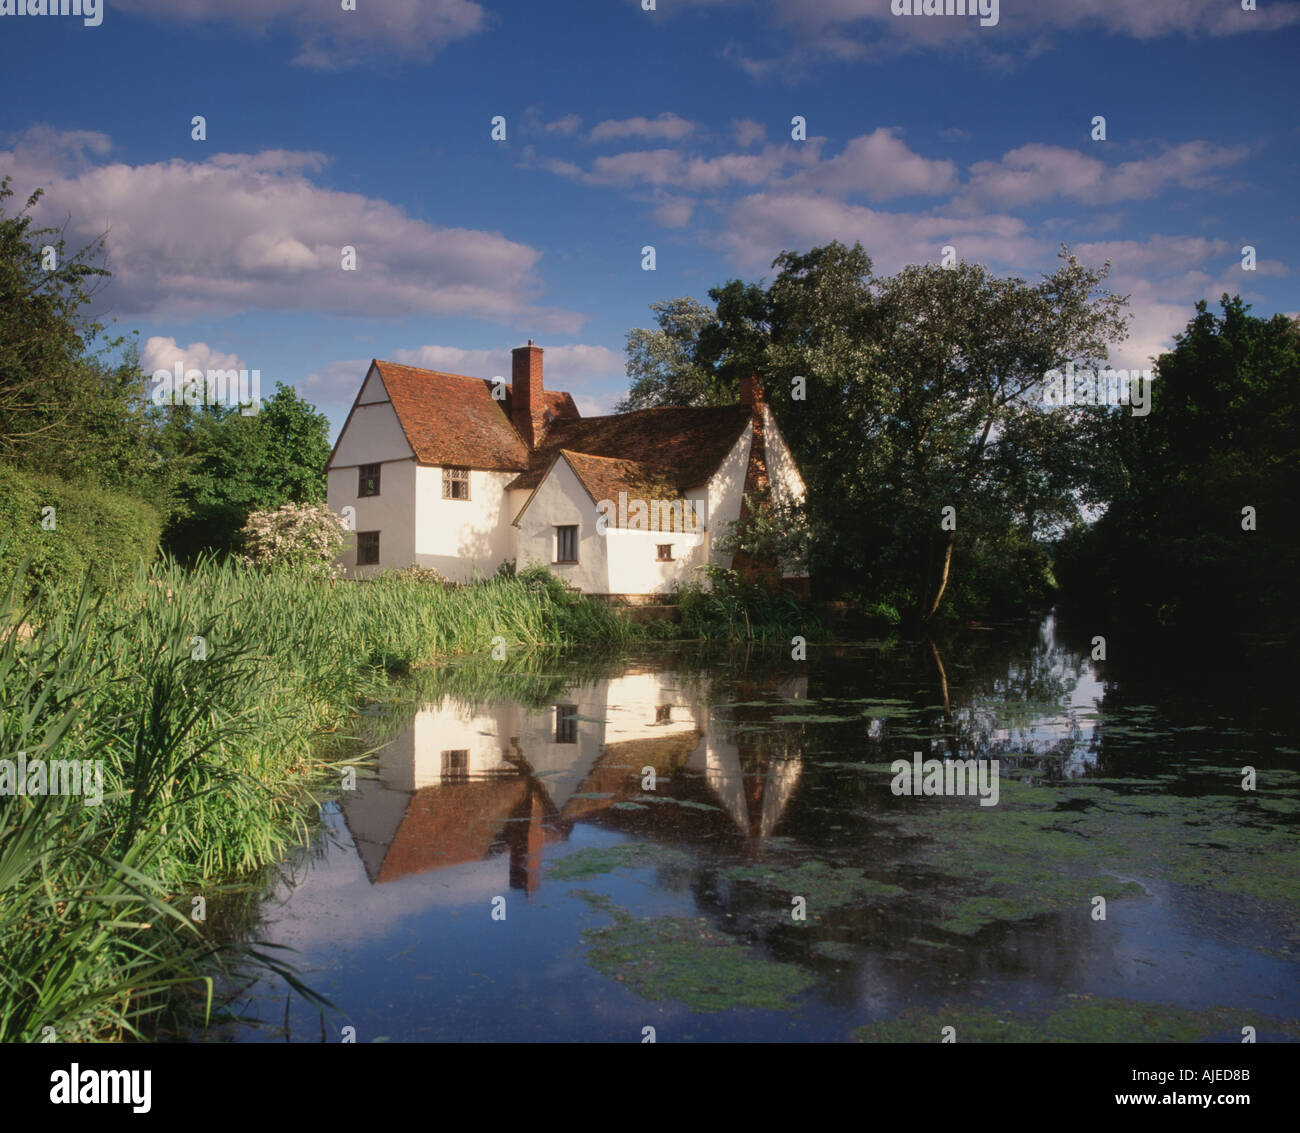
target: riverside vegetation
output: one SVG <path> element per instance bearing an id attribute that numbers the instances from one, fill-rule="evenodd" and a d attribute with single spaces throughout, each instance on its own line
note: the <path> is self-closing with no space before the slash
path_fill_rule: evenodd
<path id="1" fill-rule="evenodd" d="M 0 749 L 29 759 L 103 761 L 104 784 L 101 806 L 74 795 L 6 795 L 0 805 L 0 1041 L 155 1038 L 211 1018 L 217 981 L 254 965 L 271 966 L 309 995 L 290 968 L 264 947 L 231 942 L 218 917 L 194 918 L 197 897 L 211 905 L 234 879 L 251 877 L 306 841 L 316 808 L 315 790 L 337 780 L 326 737 L 346 731 L 357 706 L 393 692 L 395 679 L 447 656 L 579 642 L 615 649 L 649 636 L 775 637 L 810 631 L 796 604 L 776 598 L 751 599 L 740 583 L 681 594 L 682 622 L 632 626 L 606 605 L 571 593 L 543 569 L 455 588 L 400 574 L 369 583 L 332 583 L 304 573 L 206 559 L 188 569 L 167 560 L 76 587 L 58 579 L 33 591 L 22 563 L 5 580 L 0 612 Z"/>

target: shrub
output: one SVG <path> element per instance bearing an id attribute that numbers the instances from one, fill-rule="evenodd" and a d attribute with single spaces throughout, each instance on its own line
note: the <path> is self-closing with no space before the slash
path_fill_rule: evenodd
<path id="1" fill-rule="evenodd" d="M 0 465 L 0 570 L 6 577 L 24 561 L 28 562 L 23 588 L 28 598 L 38 589 L 66 581 L 78 583 L 88 574 L 93 585 L 103 588 L 115 574 L 155 559 L 161 528 L 161 516 L 149 504 L 121 493 L 64 481 Z"/>
<path id="2" fill-rule="evenodd" d="M 336 561 L 344 544 L 346 530 L 341 519 L 323 504 L 285 504 L 275 511 L 253 511 L 241 532 L 245 549 L 245 561 L 251 565 L 298 570 L 335 578 L 342 569 Z"/>

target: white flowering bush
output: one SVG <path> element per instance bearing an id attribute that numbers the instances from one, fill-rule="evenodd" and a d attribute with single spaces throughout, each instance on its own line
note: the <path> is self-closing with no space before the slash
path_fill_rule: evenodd
<path id="1" fill-rule="evenodd" d="M 328 578 L 338 577 L 342 568 L 336 561 L 344 544 L 347 532 L 342 519 L 323 504 L 286 504 L 275 510 L 256 511 L 251 514 L 241 532 L 244 544 L 244 560 L 251 565 L 298 570 Z"/>

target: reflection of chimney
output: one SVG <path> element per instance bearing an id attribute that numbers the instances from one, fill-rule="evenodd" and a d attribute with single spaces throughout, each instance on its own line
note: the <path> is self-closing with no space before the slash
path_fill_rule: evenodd
<path id="1" fill-rule="evenodd" d="M 527 346 L 516 348 L 512 351 L 512 422 L 530 448 L 536 447 L 545 426 L 544 414 L 545 410 L 543 392 L 543 350 L 530 339 Z"/>
<path id="2" fill-rule="evenodd" d="M 753 409 L 763 406 L 763 393 L 761 379 L 756 375 L 740 378 L 739 395 L 739 402 L 742 407 Z"/>

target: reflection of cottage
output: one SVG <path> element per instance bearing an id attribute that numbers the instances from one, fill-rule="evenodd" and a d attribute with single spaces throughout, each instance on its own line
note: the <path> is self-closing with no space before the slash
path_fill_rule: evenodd
<path id="1" fill-rule="evenodd" d="M 745 496 L 770 487 L 773 503 L 803 499 L 805 486 L 756 378 L 742 381 L 740 404 L 725 407 L 656 409 L 581 419 L 570 394 L 543 389 L 542 349 L 530 343 L 513 351 L 512 384 L 373 361 L 328 462 L 328 504 L 336 513 L 352 507 L 357 535 L 342 564 L 354 577 L 416 564 L 435 568 L 455 582 L 493 573 L 504 560 L 544 563 L 571 585 L 588 593 L 644 595 L 665 591 L 706 562 L 733 565 L 713 544 L 740 515 Z"/>
<path id="2" fill-rule="evenodd" d="M 672 844 L 699 838 L 732 837 L 753 847 L 773 834 L 798 782 L 802 762 L 792 753 L 757 759 L 742 737 L 719 722 L 701 700 L 683 695 L 670 673 L 634 673 L 573 688 L 549 709 L 532 710 L 511 704 L 476 710 L 450 700 L 424 708 L 380 756 L 378 779 L 362 780 L 344 797 L 343 811 L 371 882 L 379 883 L 501 855 L 507 864 L 510 887 L 532 892 L 540 880 L 540 853 L 545 844 L 567 838 L 577 822 L 589 822 Z M 805 678 L 791 678 L 780 685 L 783 696 L 803 695 Z M 641 788 L 647 767 L 655 773 L 653 795 Z"/>

